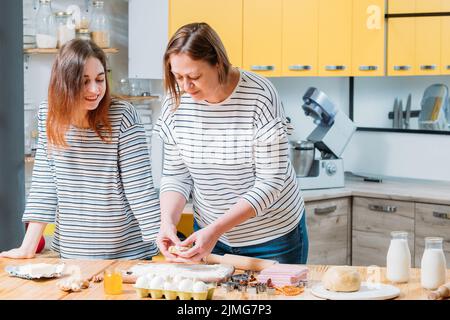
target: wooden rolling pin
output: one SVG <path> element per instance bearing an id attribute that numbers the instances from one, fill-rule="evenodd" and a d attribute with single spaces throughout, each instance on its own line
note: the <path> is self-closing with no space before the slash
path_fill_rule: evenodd
<path id="1" fill-rule="evenodd" d="M 429 292 L 428 299 L 431 300 L 435 300 L 442 299 L 450 297 L 450 282 L 443 285 L 441 285 L 437 290 Z"/>
<path id="2" fill-rule="evenodd" d="M 226 254 L 222 256 L 214 254 L 210 254 L 205 260 L 206 263 L 211 264 L 224 264 L 233 265 L 236 269 L 257 271 L 258 272 L 277 263 L 277 261 L 273 260 L 262 259 L 243 256 L 238 255 Z"/>

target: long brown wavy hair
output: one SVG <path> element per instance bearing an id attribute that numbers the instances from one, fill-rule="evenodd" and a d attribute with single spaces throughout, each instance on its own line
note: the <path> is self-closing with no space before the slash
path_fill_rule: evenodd
<path id="1" fill-rule="evenodd" d="M 219 36 L 214 29 L 204 22 L 194 23 L 185 25 L 179 28 L 171 38 L 168 43 L 164 56 L 164 83 L 165 91 L 169 93 L 175 100 L 174 109 L 178 108 L 183 92 L 179 87 L 174 76 L 171 71 L 170 56 L 174 54 L 186 53 L 192 60 L 203 60 L 207 62 L 212 66 L 218 65 L 218 72 L 219 84 L 227 83 L 231 65 L 224 46 Z"/>
<path id="2" fill-rule="evenodd" d="M 112 131 L 109 115 L 109 109 L 111 102 L 110 90 L 106 75 L 107 71 L 106 60 L 106 56 L 102 49 L 96 45 L 93 41 L 87 40 L 75 39 L 68 42 L 62 47 L 53 64 L 48 91 L 48 113 L 46 126 L 47 132 L 47 137 L 50 144 L 59 147 L 67 147 L 67 143 L 65 138 L 65 134 L 70 126 L 75 111 L 78 107 L 83 98 L 84 82 L 84 68 L 88 59 L 92 57 L 97 58 L 101 63 L 105 71 L 106 90 L 104 96 L 96 109 L 88 111 L 88 118 L 89 128 L 95 131 L 102 141 L 109 142 Z"/>

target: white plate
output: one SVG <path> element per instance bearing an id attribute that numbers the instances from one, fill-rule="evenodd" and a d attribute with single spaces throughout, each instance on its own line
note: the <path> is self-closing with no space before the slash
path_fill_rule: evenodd
<path id="1" fill-rule="evenodd" d="M 361 285 L 360 290 L 355 292 L 336 292 L 330 291 L 324 288 L 322 284 L 313 287 L 311 292 L 317 297 L 332 300 L 378 300 L 391 299 L 396 297 L 400 295 L 400 289 L 394 286 L 386 284 L 378 283 L 370 283 L 362 282 Z"/>
<path id="2" fill-rule="evenodd" d="M 51 278 L 60 277 L 64 271 L 65 265 L 63 262 L 62 264 L 52 265 L 48 265 L 48 272 L 38 275 L 32 275 L 27 272 L 27 267 L 32 264 L 18 266 L 10 265 L 5 267 L 5 271 L 11 276 L 13 276 L 25 279 L 31 280 L 45 278 Z"/>

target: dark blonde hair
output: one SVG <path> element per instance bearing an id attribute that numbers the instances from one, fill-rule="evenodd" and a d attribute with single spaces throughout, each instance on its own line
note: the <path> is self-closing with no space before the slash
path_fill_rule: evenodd
<path id="1" fill-rule="evenodd" d="M 220 84 L 226 83 L 228 79 L 228 75 L 231 67 L 225 48 L 218 34 L 206 23 L 193 23 L 185 25 L 179 28 L 171 38 L 167 46 L 164 56 L 164 71 L 165 75 L 164 84 L 165 90 L 174 98 L 175 102 L 174 106 L 175 110 L 179 106 L 181 97 L 183 93 L 179 87 L 174 76 L 171 71 L 170 58 L 171 54 L 178 54 L 182 53 L 187 54 L 192 60 L 203 60 L 207 62 L 212 66 L 218 65 L 218 79 Z"/>
<path id="2" fill-rule="evenodd" d="M 101 63 L 105 71 L 106 90 L 104 96 L 95 110 L 88 111 L 88 117 L 89 127 L 96 132 L 103 141 L 107 141 L 110 137 L 112 132 L 109 116 L 109 109 L 111 102 L 109 86 L 106 75 L 107 71 L 106 60 L 106 56 L 102 49 L 96 45 L 93 41 L 87 40 L 74 39 L 68 42 L 60 49 L 52 68 L 48 92 L 48 113 L 46 126 L 47 132 L 47 137 L 50 144 L 63 147 L 67 146 L 65 135 L 71 123 L 75 109 L 79 104 L 82 98 L 84 87 L 84 68 L 88 59 L 92 57 L 97 58 Z"/>

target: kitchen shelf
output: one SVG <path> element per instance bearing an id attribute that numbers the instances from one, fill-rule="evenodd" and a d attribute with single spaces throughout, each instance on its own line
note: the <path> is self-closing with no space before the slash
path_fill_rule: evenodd
<path id="1" fill-rule="evenodd" d="M 55 48 L 56 49 L 51 49 L 31 48 L 24 48 L 24 53 L 27 54 L 54 54 L 58 53 L 59 49 Z M 120 51 L 116 48 L 105 48 L 102 50 L 106 53 L 117 53 Z"/>

